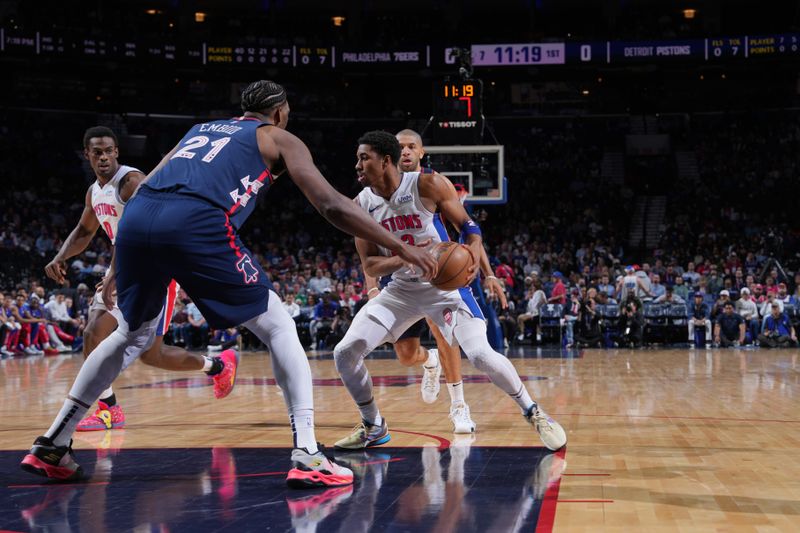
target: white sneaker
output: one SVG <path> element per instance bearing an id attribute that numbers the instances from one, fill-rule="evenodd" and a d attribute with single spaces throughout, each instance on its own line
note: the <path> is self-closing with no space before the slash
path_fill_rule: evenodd
<path id="1" fill-rule="evenodd" d="M 524 339 L 524 333 L 521 333 L 517 335 L 517 340 L 519 341 L 523 341 Z"/>
<path id="2" fill-rule="evenodd" d="M 432 349 L 427 352 L 436 358 L 436 365 L 431 368 L 423 365 L 424 374 L 423 377 L 421 390 L 422 398 L 425 403 L 432 403 L 436 401 L 440 391 L 440 378 L 442 370 L 437 349 Z"/>
<path id="3" fill-rule="evenodd" d="M 567 442 L 567 437 L 563 428 L 540 408 L 537 403 L 533 403 L 532 405 L 524 415 L 525 419 L 536 429 L 544 445 L 550 450 L 555 451 L 563 447 Z"/>
<path id="4" fill-rule="evenodd" d="M 305 489 L 319 487 L 334 487 L 352 485 L 354 480 L 353 472 L 349 469 L 338 464 L 331 458 L 325 455 L 321 449 L 311 455 L 305 448 L 294 448 L 291 456 L 293 468 L 288 472 L 287 483 L 290 488 Z"/>
<path id="5" fill-rule="evenodd" d="M 34 345 L 29 345 L 31 346 L 28 346 L 23 349 L 24 353 L 25 353 L 29 355 L 38 355 L 38 351 L 32 346 Z"/>
<path id="6" fill-rule="evenodd" d="M 451 407 L 449 417 L 453 424 L 453 432 L 457 434 L 467 434 L 475 432 L 476 426 L 470 415 L 470 411 L 468 405 L 464 403 L 460 403 Z"/>

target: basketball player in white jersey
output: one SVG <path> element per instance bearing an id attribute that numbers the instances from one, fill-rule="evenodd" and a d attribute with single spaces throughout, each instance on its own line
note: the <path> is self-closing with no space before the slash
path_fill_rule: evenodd
<path id="1" fill-rule="evenodd" d="M 334 349 L 334 360 L 343 382 L 358 406 L 362 420 L 352 434 L 335 443 L 339 449 L 362 449 L 386 443 L 390 440 L 387 422 L 382 418 L 372 392 L 372 382 L 364 362 L 366 355 L 383 342 L 394 342 L 413 323 L 427 315 L 436 323 L 448 345 L 458 341 L 471 363 L 518 404 L 524 416 L 536 429 L 544 445 L 552 451 L 566 445 L 566 434 L 561 426 L 544 412 L 531 398 L 511 362 L 491 348 L 486 335 L 486 324 L 465 302 L 459 291 L 441 291 L 406 268 L 399 258 L 369 242 L 357 238 L 356 244 L 365 272 L 374 277 L 392 274 L 392 282 L 360 310 L 343 339 Z M 397 165 L 401 152 L 397 138 L 386 132 L 372 130 L 358 140 L 356 169 L 359 181 L 365 187 L 355 201 L 385 228 L 409 244 L 442 241 L 432 221 L 438 209 L 448 221 L 461 228 L 461 236 L 477 259 L 483 246 L 480 230 L 467 214 L 449 180 L 436 173 L 400 172 Z"/>
<path id="2" fill-rule="evenodd" d="M 422 365 L 424 373 L 422 385 L 422 399 L 427 403 L 433 403 L 438 396 L 440 387 L 439 378 L 442 370 L 444 371 L 447 389 L 451 399 L 451 404 L 449 417 L 453 425 L 454 433 L 471 433 L 476 430 L 476 426 L 470 415 L 469 407 L 464 398 L 463 384 L 461 372 L 461 353 L 459 345 L 448 344 L 438 327 L 429 317 L 424 318 L 436 341 L 437 348 L 428 350 L 421 345 L 420 340 L 422 321 L 415 324 L 400 336 L 394 347 L 399 361 L 406 366 Z M 401 148 L 399 168 L 404 172 L 418 172 L 422 171 L 421 160 L 425 153 L 421 136 L 413 130 L 405 129 L 395 134 Z M 480 269 L 484 276 L 484 284 L 498 300 L 503 308 L 507 308 L 507 300 L 502 286 L 494 274 L 485 251 L 481 246 Z M 365 274 L 365 283 L 370 298 L 377 296 L 380 290 L 377 279 Z M 446 231 L 443 224 L 436 226 L 439 232 Z"/>
<path id="3" fill-rule="evenodd" d="M 60 250 L 45 269 L 47 276 L 59 283 L 65 283 L 66 260 L 83 252 L 93 240 L 98 228 L 102 227 L 113 245 L 115 240 L 117 225 L 123 213 L 125 204 L 145 177 L 143 173 L 135 168 L 119 164 L 117 138 L 110 128 L 99 126 L 88 129 L 84 136 L 84 154 L 96 175 L 96 179 L 87 192 L 84 210 L 78 223 L 64 242 Z M 178 287 L 173 280 L 168 292 L 162 328 L 154 344 L 141 358 L 146 364 L 167 370 L 190 371 L 204 371 L 214 377 L 215 396 L 222 399 L 232 390 L 239 356 L 232 349 L 222 353 L 217 357 L 205 357 L 173 346 L 163 345 L 163 335 L 168 328 Z M 99 288 L 89 309 L 88 322 L 84 332 L 83 354 L 86 358 L 98 344 L 117 328 L 116 305 L 104 303 Z M 97 412 L 80 422 L 77 431 L 90 431 L 122 428 L 125 424 L 124 413 L 116 400 L 111 386 L 99 398 Z"/>

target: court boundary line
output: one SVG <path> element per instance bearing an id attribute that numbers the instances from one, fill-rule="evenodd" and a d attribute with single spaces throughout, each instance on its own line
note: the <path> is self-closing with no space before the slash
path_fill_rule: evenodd
<path id="1" fill-rule="evenodd" d="M 563 473 L 556 481 L 549 485 L 543 497 L 538 517 L 537 517 L 535 533 L 552 533 L 554 525 L 561 481 L 563 478 Z M 567 448 L 563 447 L 554 453 L 563 460 L 565 459 Z"/>

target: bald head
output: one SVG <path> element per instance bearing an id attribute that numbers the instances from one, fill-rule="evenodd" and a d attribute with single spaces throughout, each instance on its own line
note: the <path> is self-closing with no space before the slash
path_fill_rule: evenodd
<path id="1" fill-rule="evenodd" d="M 420 162 L 425 153 L 421 136 L 416 131 L 409 129 L 405 129 L 400 131 L 396 134 L 396 138 L 401 148 L 401 155 L 399 165 L 400 169 L 404 172 L 415 172 L 420 170 Z"/>
<path id="2" fill-rule="evenodd" d="M 415 130 L 409 129 L 403 129 L 396 134 L 396 138 L 397 138 L 399 142 L 401 137 L 410 137 L 414 138 L 415 142 L 421 147 L 423 146 L 423 142 L 421 136 Z"/>

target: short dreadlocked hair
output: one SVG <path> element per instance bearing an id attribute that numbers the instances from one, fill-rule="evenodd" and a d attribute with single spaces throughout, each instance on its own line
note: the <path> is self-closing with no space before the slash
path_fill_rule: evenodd
<path id="1" fill-rule="evenodd" d="M 117 137 L 113 131 L 109 128 L 104 126 L 94 126 L 87 129 L 84 134 L 83 139 L 84 147 L 88 149 L 90 140 L 93 138 L 97 138 L 108 137 L 112 138 L 115 146 L 118 146 L 118 141 Z"/>
<path id="2" fill-rule="evenodd" d="M 375 152 L 382 156 L 388 155 L 392 163 L 396 165 L 400 159 L 401 151 L 399 143 L 394 135 L 385 131 L 375 130 L 364 133 L 357 141 L 359 145 L 365 144 L 370 145 Z"/>
<path id="3" fill-rule="evenodd" d="M 257 112 L 262 113 L 276 106 L 283 104 L 287 99 L 285 89 L 280 85 L 272 81 L 266 80 L 259 80 L 248 85 L 243 91 L 241 97 L 241 106 L 243 111 Z"/>

